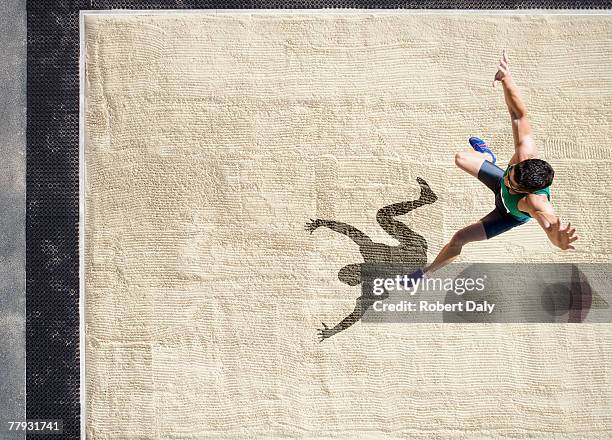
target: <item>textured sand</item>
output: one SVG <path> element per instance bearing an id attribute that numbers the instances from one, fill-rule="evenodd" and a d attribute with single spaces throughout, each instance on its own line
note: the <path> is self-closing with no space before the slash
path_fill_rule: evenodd
<path id="1" fill-rule="evenodd" d="M 483 136 L 495 149 L 503 165 L 512 155 L 512 135 L 501 88 L 492 89 L 491 81 L 502 47 L 508 48 L 513 73 L 526 101 L 541 154 L 555 167 L 557 177 L 551 190 L 557 214 L 575 225 L 581 238 L 576 252 L 566 253 L 551 246 L 535 221 L 492 240 L 466 246 L 461 261 L 612 262 L 608 199 L 612 156 L 610 124 L 612 56 L 612 16 L 360 16 L 289 15 L 89 16 L 86 21 L 87 87 L 86 276 L 87 430 L 89 439 L 388 439 L 609 438 L 612 434 L 612 325 L 367 325 L 359 323 L 319 345 L 315 333 L 322 320 L 333 325 L 352 310 L 360 289 L 339 283 L 336 273 L 343 265 L 363 261 L 349 239 L 323 229 L 310 236 L 302 227 L 309 218 L 324 217 L 353 224 L 377 241 L 395 244 L 375 222 L 377 208 L 418 197 L 417 175 L 427 180 L 439 197 L 438 202 L 404 215 L 403 220 L 427 239 L 430 261 L 458 228 L 477 220 L 493 208 L 493 196 L 481 183 L 454 167 L 454 153 L 466 148 L 469 135 Z"/>

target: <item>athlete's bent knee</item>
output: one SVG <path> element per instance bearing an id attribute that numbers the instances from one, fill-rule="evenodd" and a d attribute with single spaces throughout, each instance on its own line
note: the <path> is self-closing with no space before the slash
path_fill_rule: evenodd
<path id="1" fill-rule="evenodd" d="M 392 216 L 388 209 L 384 208 L 382 208 L 377 211 L 376 218 L 377 222 L 379 223 L 384 222 L 389 220 Z"/>
<path id="2" fill-rule="evenodd" d="M 455 165 L 462 168 L 465 162 L 466 158 L 466 154 L 463 152 L 459 152 L 455 154 Z"/>

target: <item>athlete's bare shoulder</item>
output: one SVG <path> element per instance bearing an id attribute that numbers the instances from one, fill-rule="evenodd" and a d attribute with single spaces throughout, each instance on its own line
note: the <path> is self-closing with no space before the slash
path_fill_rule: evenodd
<path id="1" fill-rule="evenodd" d="M 517 206 L 520 211 L 531 213 L 537 211 L 549 212 L 553 213 L 554 211 L 550 202 L 545 194 L 529 194 L 519 200 Z"/>

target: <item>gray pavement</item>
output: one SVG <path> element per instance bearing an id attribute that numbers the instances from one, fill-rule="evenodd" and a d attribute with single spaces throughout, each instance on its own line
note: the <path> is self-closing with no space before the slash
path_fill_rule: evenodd
<path id="1" fill-rule="evenodd" d="M 9 433 L 5 422 L 11 420 L 17 421 L 25 419 L 25 179 L 26 155 L 26 0 L 0 0 L 0 7 L 0 440 L 25 439 L 24 433 Z"/>

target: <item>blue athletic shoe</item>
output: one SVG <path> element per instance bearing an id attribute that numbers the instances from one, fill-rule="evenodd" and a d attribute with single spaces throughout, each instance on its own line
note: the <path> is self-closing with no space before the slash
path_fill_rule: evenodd
<path id="1" fill-rule="evenodd" d="M 473 149 L 478 152 L 489 154 L 492 158 L 493 162 L 491 163 L 495 164 L 496 162 L 496 157 L 492 151 L 486 144 L 483 140 L 477 137 L 470 137 L 469 142 Z"/>

